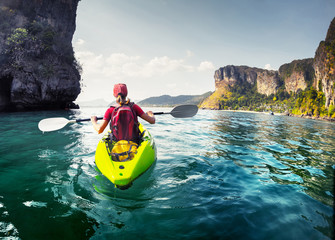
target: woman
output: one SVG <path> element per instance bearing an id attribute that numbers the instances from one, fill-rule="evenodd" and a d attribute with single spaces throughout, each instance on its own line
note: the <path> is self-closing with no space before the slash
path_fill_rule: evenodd
<path id="1" fill-rule="evenodd" d="M 111 120 L 112 118 L 113 120 L 112 115 L 114 116 L 116 114 L 114 110 L 119 107 L 126 105 L 131 107 L 133 111 L 136 115 L 136 123 L 137 121 L 137 115 L 151 124 L 155 124 L 155 117 L 152 111 L 149 111 L 145 113 L 137 104 L 131 103 L 130 102 L 128 98 L 126 98 L 128 93 L 126 84 L 114 84 L 113 94 L 116 99 L 117 106 L 112 106 L 106 111 L 102 121 L 103 122 L 99 123 L 97 121 L 97 117 L 92 115 L 91 120 L 94 128 L 99 134 L 103 132 L 108 124 Z M 111 125 L 111 130 L 113 130 L 112 127 Z M 114 111 L 114 115 L 113 114 Z"/>

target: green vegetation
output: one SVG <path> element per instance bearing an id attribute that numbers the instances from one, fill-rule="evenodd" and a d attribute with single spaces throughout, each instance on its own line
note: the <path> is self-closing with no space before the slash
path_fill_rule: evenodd
<path id="1" fill-rule="evenodd" d="M 268 96 L 261 94 L 257 92 L 257 87 L 246 84 L 242 85 L 230 86 L 227 94 L 221 97 L 220 104 L 220 109 L 231 110 L 240 110 L 263 111 L 288 112 L 297 115 L 303 115 L 319 117 L 326 117 L 324 116 L 335 118 L 335 106 L 331 105 L 327 110 L 325 107 L 325 97 L 323 92 L 315 90 L 312 86 L 304 91 L 300 91 L 297 93 L 292 93 L 290 94 L 285 91 L 284 86 L 279 88 L 276 94 L 272 94 Z"/>
<path id="2" fill-rule="evenodd" d="M 32 48 L 36 48 L 37 43 L 37 39 L 35 37 L 28 33 L 28 30 L 24 28 L 16 28 L 12 33 L 7 39 L 6 44 L 6 48 L 4 52 L 6 54 L 9 56 L 12 66 L 17 67 L 15 68 L 19 67 L 26 57 L 31 57 L 35 52 Z"/>
<path id="3" fill-rule="evenodd" d="M 328 109 L 328 116 L 332 118 L 335 118 L 335 106 L 334 105 L 330 105 Z"/>
<path id="4" fill-rule="evenodd" d="M 268 96 L 261 94 L 257 92 L 257 86 L 249 84 L 244 84 L 242 85 L 229 86 L 229 91 L 226 95 L 221 98 L 220 109 L 243 110 L 264 111 L 271 110 L 275 110 L 279 112 L 283 112 L 283 111 L 287 110 L 286 107 L 287 101 L 291 96 L 285 91 L 283 85 L 276 94 L 272 94 Z"/>
<path id="5" fill-rule="evenodd" d="M 52 26 L 46 23 L 38 22 L 34 20 L 25 26 L 25 27 L 13 29 L 6 39 L 5 50 L 1 53 L 6 55 L 10 62 L 11 66 L 17 69 L 22 67 L 27 62 L 37 61 L 42 58 L 47 58 L 46 55 L 51 55 L 56 54 L 62 61 L 75 66 L 81 73 L 82 68 L 75 58 L 72 47 L 67 44 L 60 39 L 56 39 L 56 33 Z M 42 69 L 43 75 L 50 75 L 53 73 L 52 66 L 47 66 L 48 63 L 44 62 Z"/>
<path id="6" fill-rule="evenodd" d="M 24 57 L 35 57 L 39 55 L 43 54 L 51 50 L 54 43 L 54 39 L 55 33 L 51 26 L 34 21 L 24 28 L 17 28 L 13 30 L 11 35 L 7 39 L 6 44 L 7 48 L 6 48 L 5 52 L 11 54 L 15 58 L 16 62 Z"/>
<path id="7" fill-rule="evenodd" d="M 334 77 L 335 75 L 335 39 L 327 43 L 326 44 L 325 49 L 326 47 L 326 67 L 325 65 L 327 72 L 328 70 L 329 77 Z"/>
<path id="8" fill-rule="evenodd" d="M 41 43 L 44 51 L 45 50 L 46 51 L 51 49 L 54 42 L 55 33 L 53 29 L 50 25 L 44 23 L 38 22 L 34 20 L 34 21 L 30 23 L 27 27 L 30 34 L 34 36 L 41 41 Z"/>
<path id="9" fill-rule="evenodd" d="M 40 56 L 49 48 L 52 46 L 49 44 L 50 39 L 42 39 L 39 34 L 33 34 L 30 29 L 24 28 L 17 28 L 13 30 L 11 35 L 7 38 L 6 45 L 5 53 L 9 55 L 12 65 L 19 66 L 24 60 L 36 58 Z"/>
<path id="10" fill-rule="evenodd" d="M 7 42 L 7 43 L 9 46 L 13 46 L 13 48 L 18 48 L 22 46 L 19 46 L 23 44 L 27 41 L 30 40 L 28 34 L 27 30 L 23 28 L 19 28 L 15 29 L 10 37 L 8 37 Z"/>
<path id="11" fill-rule="evenodd" d="M 302 114 L 310 116 L 318 116 L 322 117 L 328 115 L 328 112 L 325 107 L 325 97 L 323 92 L 315 90 L 312 86 L 310 89 L 299 93 L 297 97 L 296 98 L 296 102 L 294 107 L 292 111 L 292 113 L 298 115 Z"/>

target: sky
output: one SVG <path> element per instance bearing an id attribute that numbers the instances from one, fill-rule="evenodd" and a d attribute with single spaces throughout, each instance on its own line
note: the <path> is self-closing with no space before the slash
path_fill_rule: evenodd
<path id="1" fill-rule="evenodd" d="M 80 0 L 77 11 L 76 29 L 72 42 L 76 57 L 82 66 L 82 91 L 76 101 L 81 102 L 102 99 L 108 102 L 114 101 L 113 86 L 117 83 L 125 83 L 128 87 L 128 97 L 135 102 L 150 97 L 167 94 L 172 96 L 185 95 L 198 95 L 215 90 L 214 71 L 227 65 L 239 65 L 276 70 L 283 64 L 288 63 L 294 60 L 314 57 L 319 42 L 325 39 L 330 22 L 335 16 L 335 0 L 144 0 Z"/>

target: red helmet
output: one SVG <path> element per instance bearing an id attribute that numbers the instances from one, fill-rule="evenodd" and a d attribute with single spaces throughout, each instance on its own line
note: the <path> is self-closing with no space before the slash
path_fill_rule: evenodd
<path id="1" fill-rule="evenodd" d="M 120 94 L 121 94 L 125 97 L 126 97 L 128 92 L 127 90 L 127 86 L 125 84 L 121 84 L 122 83 L 118 84 L 115 84 L 114 87 L 113 94 L 114 92 L 114 97 L 116 97 Z"/>

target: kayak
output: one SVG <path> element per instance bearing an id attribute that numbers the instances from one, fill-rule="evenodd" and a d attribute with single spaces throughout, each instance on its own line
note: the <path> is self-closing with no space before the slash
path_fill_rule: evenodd
<path id="1" fill-rule="evenodd" d="M 118 143 L 110 140 L 109 134 L 104 135 L 104 136 L 99 142 L 96 150 L 95 157 L 95 162 L 98 168 L 103 175 L 107 178 L 118 188 L 125 189 L 132 185 L 133 181 L 140 176 L 150 168 L 156 160 L 156 149 L 153 137 L 151 135 L 148 130 L 144 128 L 143 124 L 139 124 L 140 133 L 142 134 L 142 139 L 136 150 L 130 159 L 121 160 L 120 158 L 116 159 L 112 155 L 112 149 Z"/>

